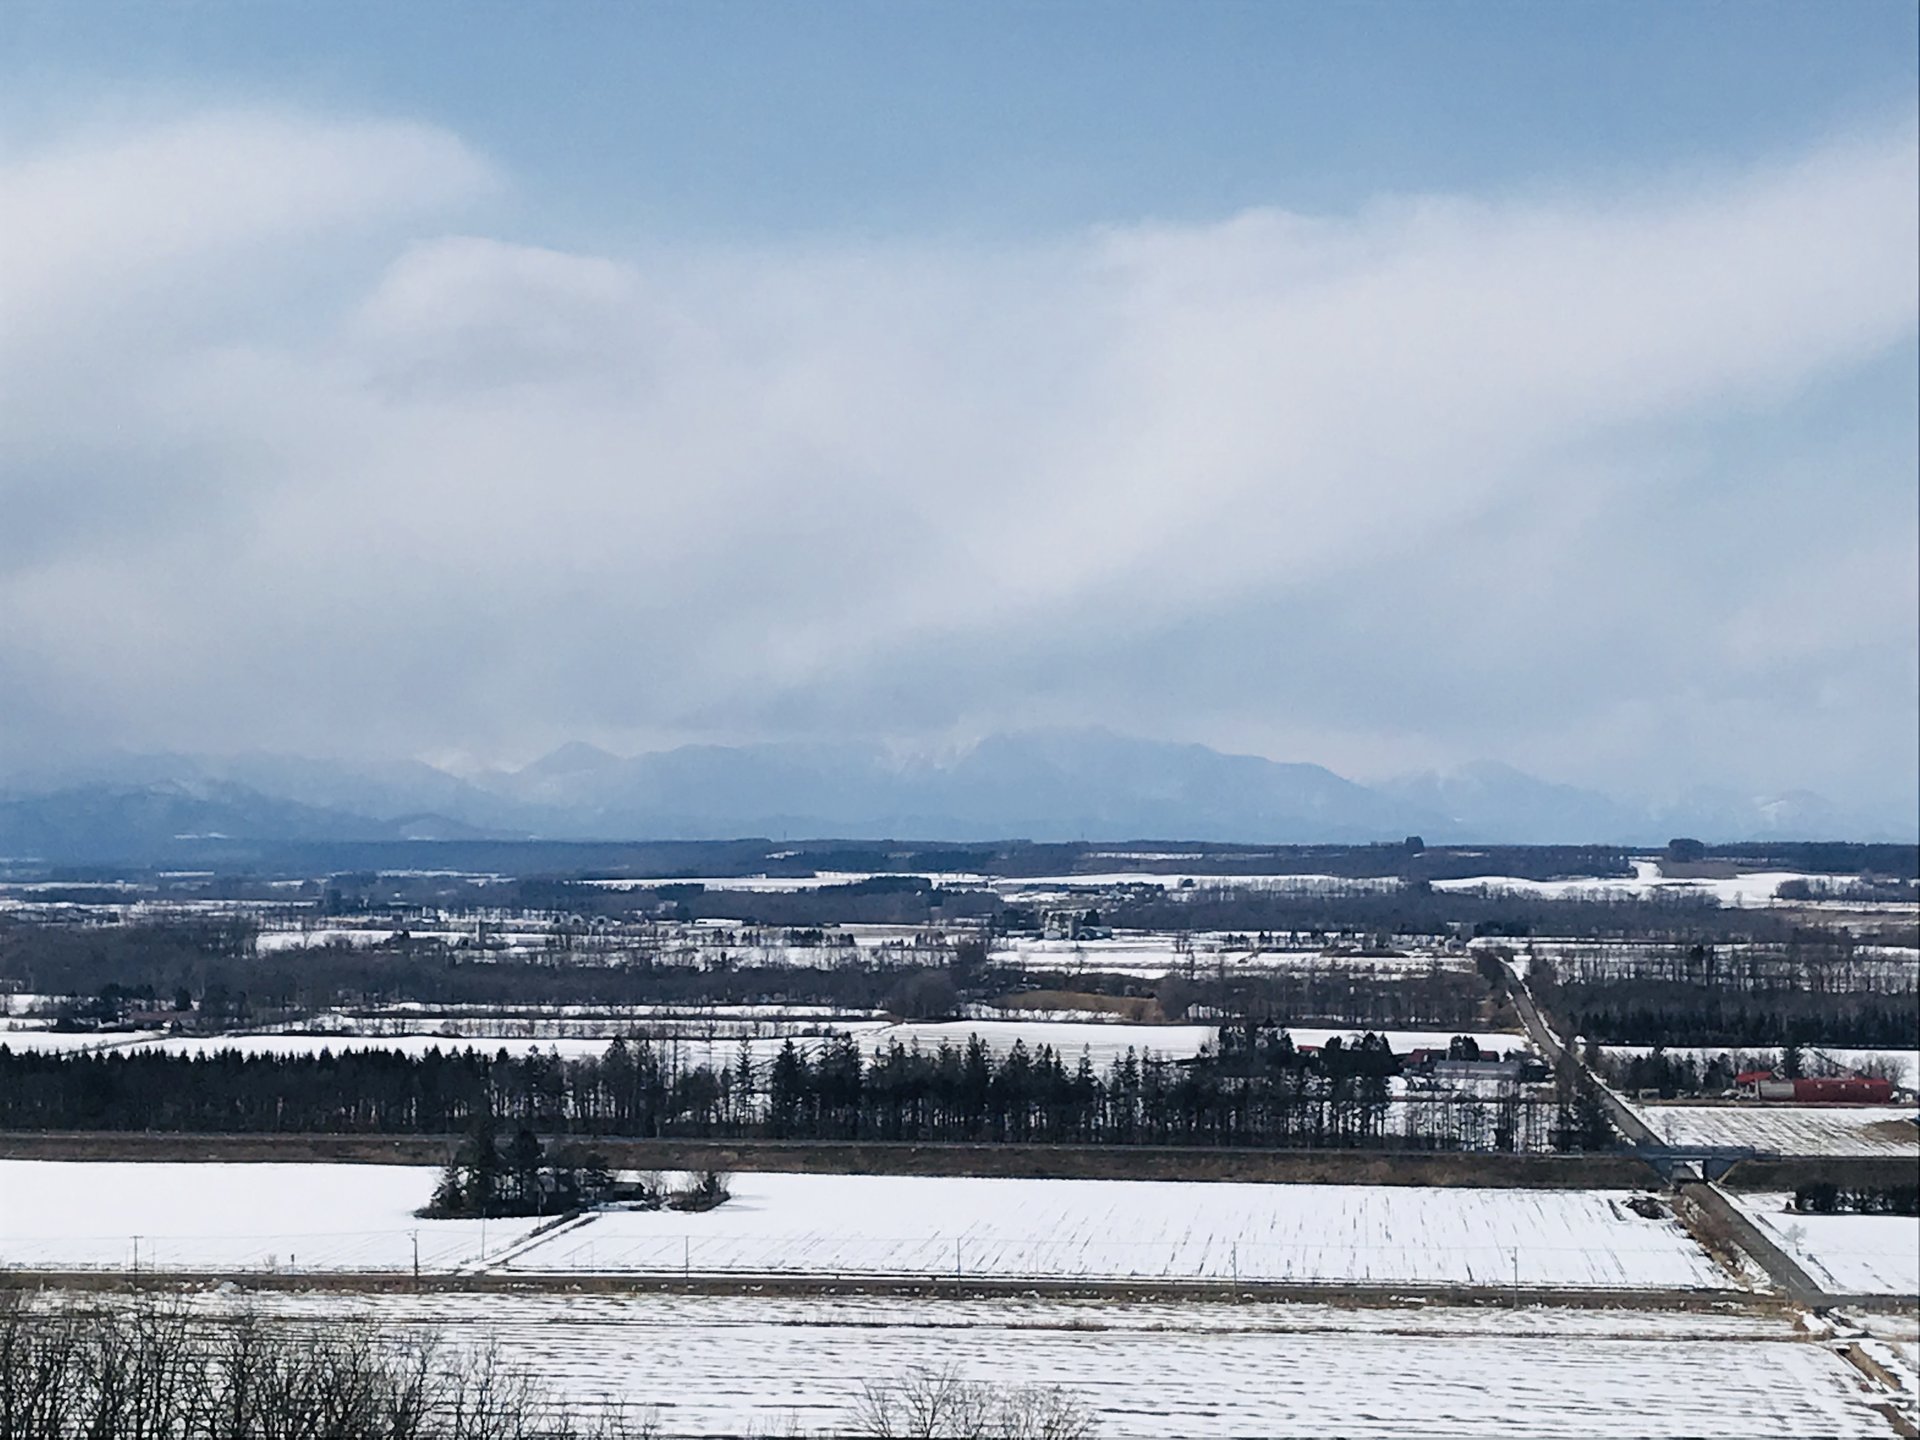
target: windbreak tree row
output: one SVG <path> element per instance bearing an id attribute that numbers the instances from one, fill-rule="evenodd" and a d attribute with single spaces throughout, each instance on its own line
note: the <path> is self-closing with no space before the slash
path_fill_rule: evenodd
<path id="1" fill-rule="evenodd" d="M 12 1053 L 0 1045 L 0 1129 L 454 1135 L 489 1115 L 551 1135 L 877 1141 L 1236 1145 L 1528 1151 L 1603 1147 L 1612 1139 L 1590 1100 L 1564 1077 L 1552 1096 L 1529 1096 L 1510 1085 L 1486 1095 L 1451 1092 L 1394 1094 L 1401 1061 L 1380 1036 L 1302 1050 L 1278 1026 L 1223 1026 L 1221 1041 L 1188 1061 L 1128 1052 L 1101 1070 L 1087 1054 L 1070 1063 L 1051 1047 L 1016 1044 L 998 1056 L 978 1039 L 929 1051 L 894 1043 L 870 1058 L 846 1035 L 811 1053 L 790 1042 L 768 1058 L 746 1045 L 717 1069 L 643 1040 L 616 1040 L 598 1058 L 438 1049 L 416 1056 L 375 1049 L 296 1056 Z"/>

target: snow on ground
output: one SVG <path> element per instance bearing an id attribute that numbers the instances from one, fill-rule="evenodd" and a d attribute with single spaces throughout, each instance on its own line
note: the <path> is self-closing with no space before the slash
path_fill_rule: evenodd
<path id="1" fill-rule="evenodd" d="M 448 1271 L 496 1253 L 535 1227 L 533 1219 L 419 1221 L 411 1212 L 428 1201 L 438 1173 L 433 1167 L 376 1165 L 0 1161 L 0 1268 L 280 1271 L 364 1271 L 412 1269 L 416 1235 L 421 1270 Z"/>
<path id="2" fill-rule="evenodd" d="M 1063 895 L 1072 891 L 1110 890 L 1133 886 L 1156 886 L 1171 892 L 1223 889 L 1246 890 L 1272 890 L 1305 893 L 1350 893 L 1363 890 L 1384 892 L 1400 888 L 1399 878 L 1353 878 L 1314 874 L 1240 874 L 1193 871 L 1154 874 L 1138 870 L 1029 877 L 995 878 L 991 887 L 1005 898 L 1017 900 Z"/>
<path id="3" fill-rule="evenodd" d="M 395 928 L 326 927 L 266 930 L 256 937 L 256 950 L 262 954 L 341 945 L 357 948 L 371 948 L 387 943 L 403 933 L 415 941 L 451 944 L 472 943 L 476 937 L 472 927 L 458 929 L 410 928 L 403 931 Z M 490 928 L 485 931 L 486 948 L 504 951 L 544 950 L 550 937 L 546 930 L 509 931 Z"/>
<path id="4" fill-rule="evenodd" d="M 28 992 L 0 992 L 0 1016 L 18 1017 L 34 1015 L 52 1010 L 69 997 Z"/>
<path id="5" fill-rule="evenodd" d="M 1635 1108 L 1645 1122 L 1670 1145 L 1745 1146 L 1786 1155 L 1817 1156 L 1920 1154 L 1920 1129 L 1911 1122 L 1916 1112 L 1912 1106 L 1829 1106 L 1758 1102 L 1709 1105 L 1642 1104 Z"/>
<path id="6" fill-rule="evenodd" d="M 1484 1051 L 1496 1051 L 1502 1054 L 1517 1051 L 1532 1051 L 1533 1047 L 1526 1035 L 1516 1032 L 1415 1030 L 1384 1030 L 1374 1032 L 1384 1037 L 1396 1054 L 1403 1055 L 1416 1048 L 1445 1050 L 1456 1035 L 1471 1039 Z M 1288 1032 L 1297 1045 L 1324 1045 L 1334 1036 L 1342 1037 L 1343 1044 L 1351 1045 L 1366 1032 L 1363 1027 L 1341 1028 L 1289 1027 Z"/>
<path id="7" fill-rule="evenodd" d="M 1032 876 L 991 876 L 983 873 L 908 870 L 887 872 L 821 872 L 808 876 L 719 876 L 588 880 L 584 884 L 620 891 L 695 884 L 716 891 L 776 893 L 811 891 L 895 876 L 913 876 L 927 879 L 940 888 L 991 889 L 1010 900 L 1062 895 L 1072 891 L 1108 890 L 1137 885 L 1156 886 L 1172 891 L 1205 888 L 1265 889 L 1312 892 L 1395 889 L 1400 883 L 1396 878 L 1362 879 L 1312 874 L 1245 874 L 1198 871 L 1160 873 L 1132 870 Z"/>
<path id="8" fill-rule="evenodd" d="M 1150 1053 L 1166 1058 L 1183 1058 L 1197 1054 L 1201 1046 L 1218 1040 L 1216 1023 L 1175 1025 L 1148 1023 L 970 1019 L 934 1022 L 921 1021 L 869 1026 L 857 1022 L 837 1027 L 858 1034 L 863 1052 L 871 1055 L 896 1041 L 931 1052 L 944 1043 L 963 1049 L 975 1033 L 990 1050 L 1001 1055 L 1019 1040 L 1031 1051 L 1043 1044 L 1052 1047 L 1069 1066 L 1076 1064 L 1083 1051 L 1089 1052 L 1096 1068 L 1102 1070 L 1131 1049 L 1143 1056 Z M 1403 1054 L 1414 1048 L 1446 1048 L 1455 1032 L 1421 1031 L 1383 1031 L 1394 1051 Z M 1324 1045 L 1335 1035 L 1352 1044 L 1363 1029 L 1302 1027 L 1289 1030 L 1297 1045 Z M 1485 1049 L 1529 1049 L 1525 1036 L 1516 1033 L 1468 1032 Z"/>
<path id="9" fill-rule="evenodd" d="M 1725 1288 L 1727 1279 L 1671 1218 L 1641 1219 L 1613 1192 L 774 1174 L 736 1175 L 730 1202 L 706 1214 L 613 1210 L 593 1213 L 535 1237 L 535 1220 L 423 1221 L 412 1216 L 437 1179 L 432 1166 L 0 1161 L 0 1267 L 131 1270 L 166 1271 L 358 1271 L 411 1269 L 416 1235 L 422 1271 L 486 1268 L 499 1273 L 701 1274 L 1211 1280 L 1274 1280 L 1511 1287 Z"/>
<path id="10" fill-rule="evenodd" d="M 1317 1281 L 1435 1285 L 1722 1288 L 1730 1282 L 1672 1218 L 1645 1220 L 1625 1207 L 1625 1193 L 1488 1189 L 741 1173 L 733 1179 L 733 1200 L 708 1213 L 609 1211 L 551 1233 L 501 1263 L 508 1272 L 701 1273 L 1123 1279 Z"/>
<path id="11" fill-rule="evenodd" d="M 1855 1373 L 1829 1346 L 1796 1334 L 1784 1318 L 1647 1312 L 1192 1303 L 1177 1305 L 1037 1299 L 623 1295 L 275 1293 L 192 1296 L 196 1309 L 224 1314 L 243 1304 L 292 1323 L 334 1324 L 344 1315 L 367 1317 L 398 1330 L 431 1325 L 455 1348 L 498 1342 L 503 1359 L 584 1405 L 611 1399 L 656 1414 L 665 1437 L 846 1432 L 864 1384 L 927 1369 L 1003 1385 L 1061 1385 L 1081 1400 L 1106 1438 L 1300 1435 L 1538 1437 L 1827 1435 L 1884 1437 L 1891 1432 Z M 69 1303 L 114 1304 L 112 1297 L 86 1296 Z"/>
<path id="12" fill-rule="evenodd" d="M 391 941 L 399 932 L 393 929 L 353 928 L 311 928 L 267 931 L 258 935 L 255 942 L 257 953 L 266 954 L 291 950 L 341 945 L 359 948 L 369 948 Z"/>
<path id="13" fill-rule="evenodd" d="M 862 1049 L 870 1054 L 897 1041 L 910 1048 L 916 1044 L 930 1052 L 944 1042 L 961 1049 L 975 1033 L 995 1053 L 1004 1053 L 1018 1040 L 1032 1050 L 1042 1044 L 1051 1045 L 1068 1065 L 1076 1063 L 1083 1050 L 1090 1050 L 1095 1067 L 1102 1069 L 1129 1049 L 1170 1058 L 1191 1056 L 1218 1034 L 1214 1025 L 1186 1025 L 975 1020 L 939 1022 L 904 1022 L 865 1032 L 861 1037 Z"/>
<path id="14" fill-rule="evenodd" d="M 1920 1217 L 1880 1215 L 1827 1215 L 1791 1213 L 1787 1208 L 1792 1197 L 1786 1194 L 1732 1195 L 1737 1205 L 1832 1293 L 1920 1295 Z"/>
<path id="15" fill-rule="evenodd" d="M 1320 946 L 1297 948 L 1254 948 L 1245 944 L 1228 944 L 1222 935 L 1202 933 L 1192 936 L 1192 951 L 1177 950 L 1175 937 L 1170 933 L 1124 932 L 1112 938 L 1074 941 L 1017 937 L 1007 940 L 995 951 L 1032 970 L 1058 970 L 1068 974 L 1108 973 L 1155 978 L 1171 973 L 1274 970 L 1315 967 L 1387 974 L 1425 973 L 1434 968 L 1458 970 L 1472 967 L 1474 957 L 1465 953 L 1442 953 L 1423 946 L 1404 954 L 1374 955 L 1330 953 Z"/>
<path id="16" fill-rule="evenodd" d="M 846 872 L 824 871 L 806 876 L 768 876 L 764 874 L 727 877 L 713 876 L 688 878 L 674 877 L 595 879 L 580 882 L 586 885 L 614 891 L 627 891 L 693 885 L 716 891 L 767 893 L 796 893 L 850 885 L 892 876 L 908 876 L 927 879 L 940 888 L 980 888 L 988 884 L 988 877 L 975 873 L 909 870 L 882 872 Z"/>
<path id="17" fill-rule="evenodd" d="M 37 1052 L 71 1052 L 102 1051 L 134 1048 L 165 1037 L 160 1031 L 62 1032 L 46 1029 L 9 1028 L 0 1032 L 0 1043 L 16 1053 Z"/>
<path id="18" fill-rule="evenodd" d="M 137 1048 L 203 1057 L 232 1051 L 251 1056 L 292 1056 L 374 1050 L 421 1056 L 435 1049 L 443 1053 L 473 1050 L 491 1056 L 503 1050 L 511 1057 L 558 1055 L 564 1059 L 603 1058 L 615 1034 L 532 1037 L 451 1036 L 435 1033 L 364 1035 L 275 1033 L 193 1037 L 171 1036 L 154 1038 Z M 724 1034 L 712 1037 L 696 1032 L 649 1037 L 657 1052 L 675 1058 L 685 1069 L 705 1065 L 716 1070 L 736 1060 L 742 1040 L 739 1036 Z M 747 1038 L 747 1046 L 758 1062 L 770 1061 L 790 1039 L 802 1054 L 816 1055 L 830 1042 L 829 1027 L 818 1027 L 809 1033 L 790 1035 L 763 1035 Z M 850 1021 L 830 1029 L 858 1034 L 883 1028 L 885 1022 Z M 635 1026 L 620 1032 L 631 1036 Z"/>
<path id="19" fill-rule="evenodd" d="M 598 1039 L 603 1045 L 615 1036 L 732 1038 L 816 1035 L 828 1029 L 858 1030 L 861 1026 L 887 1022 L 873 1012 L 839 1015 L 823 1006 L 819 1015 L 782 1018 L 664 1012 L 652 1015 L 633 1012 L 575 1016 L 383 1014 L 379 1015 L 324 1014 L 279 1033 L 355 1036 L 430 1034 L 473 1042 L 534 1042 L 561 1038 Z"/>
<path id="20" fill-rule="evenodd" d="M 1486 876 L 1432 881 L 1434 890 L 1463 892 L 1482 891 L 1533 896 L 1545 899 L 1605 899 L 1695 895 L 1711 897 L 1721 905 L 1735 908 L 1774 904 L 1779 885 L 1791 881 L 1807 881 L 1816 884 L 1842 877 L 1820 876 L 1790 871 L 1749 872 L 1722 878 L 1666 878 L 1657 861 L 1637 860 L 1633 877 L 1578 877 L 1547 882 L 1507 876 Z"/>
<path id="21" fill-rule="evenodd" d="M 138 1047 L 177 1055 L 204 1057 L 230 1052 L 251 1056 L 283 1057 L 374 1050 L 421 1056 L 434 1049 L 446 1053 L 472 1049 L 490 1056 L 503 1049 L 511 1056 L 558 1053 L 564 1058 L 601 1057 L 611 1041 L 603 1037 L 494 1038 L 417 1034 L 366 1036 L 274 1033 L 160 1038 Z"/>

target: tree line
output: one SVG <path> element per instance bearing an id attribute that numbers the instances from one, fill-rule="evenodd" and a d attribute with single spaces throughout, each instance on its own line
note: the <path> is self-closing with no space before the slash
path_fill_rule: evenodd
<path id="1" fill-rule="evenodd" d="M 1812 1214 L 1920 1215 L 1920 1186 L 1846 1186 L 1831 1182 L 1816 1182 L 1801 1186 L 1795 1191 L 1792 1209 L 1798 1212 Z"/>
<path id="2" fill-rule="evenodd" d="M 473 957 L 431 941 L 402 940 L 377 948 L 327 947 L 250 955 L 254 930 L 238 922 L 171 921 L 112 927 L 10 925 L 0 919 L 0 976 L 33 993 L 74 996 L 68 1018 L 77 1025 L 105 1018 L 128 1000 L 174 1009 L 202 1030 L 293 1018 L 339 1006 L 413 1001 L 446 1005 L 816 1004 L 934 1019 L 958 1015 L 962 1004 L 1035 989 L 1071 989 L 1112 996 L 1159 998 L 1175 1018 L 1189 1007 L 1307 1023 L 1382 1028 L 1474 1028 L 1487 988 L 1471 974 L 1437 965 L 1416 971 L 1378 967 L 1362 959 L 1308 960 L 1263 972 L 1237 973 L 1197 956 L 1160 979 L 1010 963 L 976 936 L 958 934 L 936 946 L 880 953 L 829 944 L 823 931 L 791 931 L 794 948 L 825 953 L 829 964 L 782 965 L 759 962 L 744 933 L 737 947 L 710 946 L 691 964 L 643 951 L 589 962 L 574 954 Z"/>
<path id="3" fill-rule="evenodd" d="M 1604 1044 L 1747 1048 L 1780 1048 L 1791 1044 L 1894 1048 L 1913 1046 L 1915 1009 L 1913 996 L 1777 994 L 1765 997 L 1728 995 L 1710 987 L 1644 982 L 1621 987 L 1564 986 L 1550 992 L 1536 988 L 1536 998 L 1557 1018 L 1563 1030 Z"/>
<path id="4" fill-rule="evenodd" d="M 1910 958 L 1822 946 L 1725 953 L 1706 945 L 1678 952 L 1576 957 L 1538 955 L 1532 963 L 1527 980 L 1538 1002 L 1558 1019 L 1564 1032 L 1604 1044 L 1746 1048 L 1824 1045 L 1911 1048 L 1920 969 Z"/>
<path id="5" fill-rule="evenodd" d="M 1914 1080 L 1905 1061 L 1895 1055 L 1865 1059 L 1858 1064 L 1843 1065 L 1792 1040 L 1775 1050 L 1739 1048 L 1703 1056 L 1669 1052 L 1658 1046 L 1645 1055 L 1629 1055 L 1607 1051 L 1601 1043 L 1590 1039 L 1583 1052 L 1586 1063 L 1616 1088 L 1630 1092 L 1655 1091 L 1664 1099 L 1704 1094 L 1715 1095 L 1734 1089 L 1738 1074 L 1753 1070 L 1771 1070 L 1786 1078 L 1841 1077 L 1857 1074 L 1885 1079 L 1897 1085 L 1908 1085 Z"/>
<path id="6" fill-rule="evenodd" d="M 1401 1061 L 1378 1034 L 1313 1050 L 1296 1047 L 1282 1026 L 1237 1021 L 1196 1058 L 1175 1061 L 1130 1050 L 1100 1069 L 1086 1053 L 1073 1062 L 1051 1047 L 1016 1043 L 998 1056 L 977 1037 L 929 1050 L 894 1042 L 869 1058 L 852 1036 L 838 1036 L 811 1052 L 788 1040 L 770 1059 L 744 1041 L 724 1064 L 688 1063 L 675 1046 L 616 1038 L 602 1055 L 568 1060 L 555 1053 L 432 1049 L 418 1056 L 374 1049 L 282 1057 L 223 1052 L 197 1058 L 155 1051 L 15 1054 L 0 1045 L 0 1128 L 449 1135 L 465 1133 L 484 1117 L 547 1135 L 922 1142 L 1137 1144 L 1523 1151 L 1592 1148 L 1612 1143 L 1604 1128 L 1582 1123 L 1576 1094 L 1534 1099 L 1513 1088 L 1487 1095 L 1447 1092 L 1394 1096 Z"/>

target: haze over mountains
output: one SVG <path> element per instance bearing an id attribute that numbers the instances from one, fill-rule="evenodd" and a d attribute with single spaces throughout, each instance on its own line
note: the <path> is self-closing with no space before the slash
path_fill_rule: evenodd
<path id="1" fill-rule="evenodd" d="M 1658 844 L 1678 833 L 1725 841 L 1765 839 L 1912 839 L 1890 816 L 1852 815 L 1805 791 L 1757 798 L 1705 791 L 1640 805 L 1533 777 L 1492 761 L 1370 785 L 1358 784 L 1317 765 L 1222 753 L 1204 746 L 1123 737 L 1097 728 L 995 734 L 953 757 L 909 759 L 871 743 L 696 745 L 624 758 L 575 742 L 519 769 L 461 777 L 416 761 L 357 763 L 260 754 L 238 756 L 114 755 L 0 778 L 0 855 L 93 861 L 151 856 L 201 836 L 278 842 L 514 838 L 621 840 L 829 836 L 855 838 L 1093 840 L 1176 838 L 1275 843 L 1394 841 L 1414 832 L 1433 842 Z"/>

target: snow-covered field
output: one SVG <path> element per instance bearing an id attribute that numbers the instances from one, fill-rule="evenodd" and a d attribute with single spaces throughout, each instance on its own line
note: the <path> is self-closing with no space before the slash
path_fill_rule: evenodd
<path id="1" fill-rule="evenodd" d="M 1785 1194 L 1735 1195 L 1737 1205 L 1830 1291 L 1838 1293 L 1920 1295 L 1920 1216 L 1795 1214 L 1786 1209 L 1791 1197 Z"/>
<path id="2" fill-rule="evenodd" d="M 417 1236 L 422 1271 L 486 1269 L 501 1273 L 595 1273 L 1218 1280 L 1274 1280 L 1511 1287 L 1722 1288 L 1730 1283 L 1671 1218 L 1643 1219 L 1626 1208 L 1624 1193 L 1390 1187 L 805 1175 L 748 1173 L 734 1177 L 732 1201 L 706 1214 L 615 1210 L 593 1213 L 535 1237 L 532 1220 L 422 1222 L 411 1215 L 433 1189 L 432 1167 L 301 1164 L 154 1164 L 0 1161 L 0 1265 L 17 1268 L 132 1269 L 155 1270 L 354 1271 L 411 1269 Z"/>
<path id="3" fill-rule="evenodd" d="M 601 1057 L 611 1040 L 603 1037 L 481 1038 L 427 1034 L 360 1036 L 275 1033 L 197 1037 L 166 1037 L 139 1047 L 184 1056 L 207 1056 L 232 1051 L 251 1056 L 295 1056 L 316 1054 L 324 1050 L 337 1054 L 360 1050 L 379 1050 L 418 1056 L 436 1048 L 443 1053 L 472 1049 L 490 1055 L 504 1049 L 511 1056 L 558 1053 L 564 1058 Z M 778 1042 L 768 1042 L 777 1050 Z"/>
<path id="4" fill-rule="evenodd" d="M 1167 873 L 1135 871 L 1088 872 L 1032 877 L 1005 877 L 992 880 L 992 889 L 1009 900 L 1034 900 L 1067 895 L 1072 892 L 1109 890 L 1135 886 L 1156 886 L 1173 893 L 1226 889 L 1278 891 L 1313 894 L 1396 890 L 1401 882 L 1396 878 L 1349 878 L 1319 874 L 1241 874 L 1191 870 Z"/>
<path id="5" fill-rule="evenodd" d="M 862 1048 L 869 1053 L 896 1040 L 931 1051 L 944 1042 L 962 1048 L 974 1033 L 992 1050 L 1003 1053 L 1018 1039 L 1031 1050 L 1043 1044 L 1053 1047 L 1070 1066 L 1087 1049 L 1097 1069 L 1124 1055 L 1128 1049 L 1175 1059 L 1197 1054 L 1201 1046 L 1218 1040 L 1217 1024 L 1164 1025 L 1160 1024 L 966 1020 L 946 1022 L 907 1022 L 861 1033 Z M 1455 1032 L 1419 1031 L 1382 1031 L 1397 1055 L 1415 1048 L 1446 1048 Z M 1349 1043 L 1363 1032 L 1352 1028 L 1299 1027 L 1289 1031 L 1296 1045 L 1323 1045 L 1335 1035 Z M 1516 1033 L 1467 1031 L 1484 1050 L 1530 1049 L 1525 1036 Z"/>
<path id="6" fill-rule="evenodd" d="M 392 928 L 372 927 L 315 927 L 263 931 L 256 939 L 256 950 L 262 954 L 334 946 L 369 948 L 388 943 L 403 932 Z M 549 938 L 545 930 L 504 931 L 488 928 L 486 937 L 489 947 L 501 950 L 520 952 L 543 950 Z M 472 929 L 415 928 L 404 932 L 416 941 L 434 941 L 452 944 L 472 941 L 475 937 Z"/>
<path id="7" fill-rule="evenodd" d="M 10 1027 L 0 1032 L 0 1045 L 8 1047 L 16 1053 L 37 1052 L 80 1052 L 134 1048 L 165 1038 L 159 1031 L 80 1032 L 59 1032 L 43 1028 L 22 1028 Z"/>
<path id="8" fill-rule="evenodd" d="M 853 1275 L 1119 1279 L 1315 1281 L 1433 1285 L 1718 1288 L 1730 1283 L 1672 1218 L 1645 1220 L 1625 1207 L 1625 1193 L 1313 1185 L 750 1174 L 735 1176 L 733 1201 L 705 1215 L 612 1210 L 555 1231 L 500 1261 L 506 1272 L 674 1272 L 828 1276 Z"/>
<path id="9" fill-rule="evenodd" d="M 1190 1056 L 1218 1035 L 1213 1025 L 1185 1025 L 1078 1023 L 1067 1021 L 1022 1021 L 964 1020 L 945 1022 L 906 1022 L 863 1033 L 862 1047 L 868 1054 L 897 1040 L 910 1048 L 915 1044 L 931 1052 L 944 1042 L 961 1049 L 975 1033 L 994 1052 L 1003 1053 L 1019 1040 L 1031 1051 L 1043 1043 L 1054 1048 L 1068 1065 L 1076 1062 L 1083 1050 L 1090 1051 L 1095 1065 L 1101 1068 L 1130 1049 L 1142 1054 L 1150 1052 L 1169 1058 Z"/>
<path id="10" fill-rule="evenodd" d="M 1644 1103 L 1635 1107 L 1646 1123 L 1670 1145 L 1745 1146 L 1786 1155 L 1829 1156 L 1908 1154 L 1920 1153 L 1920 1126 L 1913 1125 L 1914 1107 L 1888 1106 L 1829 1106 L 1765 1103 L 1698 1105 Z"/>
<path id="11" fill-rule="evenodd" d="M 0 1016 L 16 1017 L 34 1014 L 57 1005 L 65 997 L 29 992 L 0 992 Z"/>
<path id="12" fill-rule="evenodd" d="M 1070 975 L 1103 973 L 1155 978 L 1171 973 L 1183 974 L 1191 967 L 1199 973 L 1277 970 L 1306 967 L 1334 968 L 1387 975 L 1426 972 L 1434 968 L 1458 970 L 1470 968 L 1474 958 L 1467 953 L 1443 952 L 1426 945 L 1416 946 L 1407 953 L 1386 955 L 1330 954 L 1320 947 L 1256 949 L 1246 944 L 1229 944 L 1223 935 L 1204 933 L 1192 935 L 1192 951 L 1177 950 L 1172 934 L 1123 932 L 1112 938 L 1075 941 L 1017 937 L 1003 943 L 999 951 L 1029 969 L 1061 971 Z"/>
<path id="13" fill-rule="evenodd" d="M 718 891 L 765 893 L 800 893 L 861 883 L 894 875 L 907 875 L 927 879 L 941 888 L 982 888 L 989 883 L 988 877 L 977 873 L 925 871 L 847 872 L 823 871 L 807 876 L 768 876 L 764 874 L 726 877 L 717 876 L 593 879 L 581 883 L 610 891 L 627 891 L 672 886 L 695 885 Z"/>
<path id="14" fill-rule="evenodd" d="M 437 1173 L 428 1166 L 0 1161 L 0 1268 L 264 1271 L 371 1271 L 412 1269 L 416 1236 L 422 1271 L 450 1271 L 496 1254 L 535 1227 L 536 1220 L 497 1220 L 481 1221 L 420 1221 L 411 1212 L 429 1198 Z"/>
<path id="15" fill-rule="evenodd" d="M 432 1325 L 455 1347 L 497 1341 L 505 1360 L 581 1403 L 615 1400 L 656 1416 L 665 1437 L 845 1432 L 864 1383 L 927 1369 L 1005 1385 L 1060 1385 L 1082 1400 L 1109 1439 L 1294 1435 L 1540 1437 L 1828 1435 L 1884 1438 L 1892 1433 L 1856 1374 L 1831 1348 L 1775 1316 L 1403 1306 L 1349 1309 L 1316 1305 L 1111 1303 L 1052 1299 L 481 1294 L 267 1293 L 250 1296 L 199 1294 L 190 1303 L 216 1314 L 245 1303 L 272 1317 L 321 1326 L 359 1315 L 397 1329 Z"/>
<path id="16" fill-rule="evenodd" d="M 1580 877 L 1546 882 L 1505 876 L 1487 876 L 1433 881 L 1434 890 L 1520 894 L 1546 899 L 1603 899 L 1690 896 L 1710 897 L 1721 905 L 1735 908 L 1774 904 L 1779 886 L 1790 881 L 1806 881 L 1817 886 L 1836 877 L 1789 871 L 1748 872 L 1721 878 L 1667 878 L 1656 860 L 1635 860 L 1633 877 Z"/>

